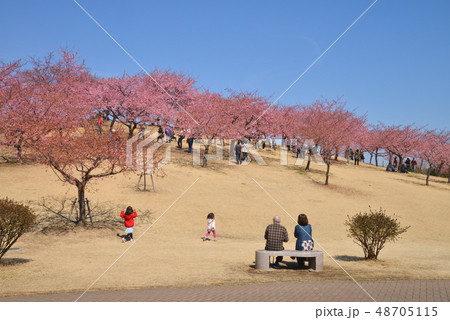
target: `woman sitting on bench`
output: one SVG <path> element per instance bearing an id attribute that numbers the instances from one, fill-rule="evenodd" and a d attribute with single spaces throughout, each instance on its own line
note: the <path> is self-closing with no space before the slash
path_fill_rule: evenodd
<path id="1" fill-rule="evenodd" d="M 300 214 L 298 217 L 298 224 L 295 228 L 294 235 L 297 239 L 296 244 L 296 250 L 309 251 L 313 250 L 314 242 L 312 236 L 312 228 L 308 221 L 308 217 L 304 214 Z M 306 268 L 305 265 L 306 258 L 297 257 L 298 266 L 302 269 Z"/>

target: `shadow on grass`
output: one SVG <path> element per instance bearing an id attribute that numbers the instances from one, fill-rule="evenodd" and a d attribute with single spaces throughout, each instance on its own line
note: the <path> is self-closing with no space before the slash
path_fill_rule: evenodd
<path id="1" fill-rule="evenodd" d="M 280 261 L 280 267 L 282 268 L 276 269 L 272 267 L 273 265 L 271 260 L 270 265 L 270 270 L 283 270 L 281 269 L 288 270 L 286 269 L 293 270 L 309 270 L 308 266 L 305 268 L 300 268 L 296 260 L 292 260 L 288 257 L 285 257 L 281 263 Z M 249 265 L 250 268 L 257 271 L 255 262 L 254 260 L 253 264 Z M 305 263 L 308 264 L 308 262 Z"/>
<path id="2" fill-rule="evenodd" d="M 325 185 L 324 180 L 325 182 L 325 174 L 320 180 L 307 174 L 307 178 L 309 178 L 313 184 L 324 190 L 327 190 L 335 192 L 346 195 L 359 195 L 363 196 L 367 194 L 361 191 L 361 190 L 350 187 L 342 186 L 335 184 L 334 184 L 332 175 L 330 172 L 330 181 L 328 185 Z"/>
<path id="3" fill-rule="evenodd" d="M 353 261 L 364 261 L 366 260 L 362 257 L 352 256 L 344 255 L 340 255 L 338 256 L 334 256 L 333 258 L 340 261 L 352 262 Z"/>
<path id="4" fill-rule="evenodd" d="M 414 174 L 409 174 L 406 176 L 408 180 L 402 180 L 408 183 L 413 184 L 418 186 L 422 186 L 428 188 L 434 188 L 440 190 L 448 190 L 448 181 L 442 179 L 438 180 L 439 178 L 430 176 L 429 184 L 427 187 L 426 182 L 426 175 L 415 174 L 413 173 Z"/>
<path id="5" fill-rule="evenodd" d="M 89 218 L 86 219 L 86 224 L 74 222 L 76 213 L 72 211 L 70 206 L 72 199 L 59 198 L 42 199 L 40 202 L 31 203 L 38 214 L 38 218 L 32 229 L 35 232 L 40 232 L 44 234 L 55 234 L 59 235 L 75 231 L 81 228 L 88 229 L 102 229 L 115 230 L 123 226 L 123 220 L 119 214 L 126 206 L 122 205 L 114 205 L 107 203 L 91 203 L 92 224 Z M 139 215 L 140 221 L 147 222 L 151 220 L 151 212 L 148 210 L 142 210 L 135 208 Z"/>
<path id="6" fill-rule="evenodd" d="M 33 260 L 29 259 L 17 258 L 3 258 L 1 259 L 0 260 L 0 265 L 5 266 L 11 266 L 15 265 L 24 264 L 29 262 Z"/>

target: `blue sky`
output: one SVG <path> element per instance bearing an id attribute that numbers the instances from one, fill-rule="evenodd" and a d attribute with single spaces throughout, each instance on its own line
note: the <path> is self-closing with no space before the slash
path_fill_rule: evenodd
<path id="1" fill-rule="evenodd" d="M 260 94 L 275 99 L 375 0 L 261 1 L 96 1 L 79 0 L 79 2 L 148 72 L 156 67 L 185 73 L 196 78 L 200 86 L 219 92 L 227 88 L 248 91 L 258 90 Z M 356 109 L 359 114 L 367 113 L 369 123 L 380 121 L 389 124 L 408 124 L 427 125 L 431 128 L 447 129 L 450 116 L 450 23 L 448 17 L 450 1 L 402 0 L 379 0 L 279 102 L 285 104 L 307 104 L 321 97 L 334 98 L 342 96 L 350 109 Z M 62 47 L 77 50 L 95 74 L 104 77 L 117 76 L 125 72 L 132 74 L 141 70 L 72 0 L 35 1 L 3 0 L 0 6 L 0 59 L 7 61 L 30 56 L 43 56 Z"/>

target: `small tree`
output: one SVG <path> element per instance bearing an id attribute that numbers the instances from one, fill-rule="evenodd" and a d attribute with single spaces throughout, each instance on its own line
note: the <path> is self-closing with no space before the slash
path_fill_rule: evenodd
<path id="1" fill-rule="evenodd" d="M 380 209 L 377 211 L 373 211 L 369 206 L 369 212 L 359 213 L 352 217 L 348 216 L 348 220 L 344 222 L 348 229 L 348 236 L 354 239 L 354 242 L 363 248 L 364 254 L 366 260 L 377 260 L 378 254 L 384 246 L 387 240 L 394 242 L 399 239 L 399 235 L 407 231 L 410 226 L 402 227 L 395 217 L 391 217 L 387 215 L 385 210 Z"/>
<path id="2" fill-rule="evenodd" d="M 205 147 L 202 159 L 202 166 L 207 168 L 207 158 L 212 140 L 217 139 L 239 139 L 250 136 L 262 126 L 267 124 L 266 120 L 269 115 L 265 115 L 258 119 L 258 115 L 262 115 L 264 110 L 269 106 L 268 102 L 254 93 L 242 92 L 230 92 L 226 98 L 221 94 L 206 91 L 196 95 L 193 99 L 191 103 L 185 106 L 186 112 L 180 112 L 175 126 L 181 129 L 190 130 L 196 139 L 205 139 L 209 141 Z"/>
<path id="3" fill-rule="evenodd" d="M 365 124 L 365 116 L 359 117 L 354 113 L 345 109 L 345 104 L 337 100 L 319 100 L 308 106 L 304 106 L 301 110 L 299 116 L 302 120 L 300 126 L 300 136 L 304 139 L 312 139 L 317 146 L 320 146 L 322 156 L 327 166 L 325 184 L 328 185 L 331 162 L 332 155 L 341 148 L 351 144 L 364 132 Z"/>
<path id="4" fill-rule="evenodd" d="M 400 169 L 403 163 L 404 159 L 415 154 L 419 143 L 419 139 L 422 134 L 422 128 L 415 127 L 414 125 L 394 125 L 388 126 L 380 124 L 379 128 L 379 132 L 380 144 L 384 147 L 381 147 L 394 155 L 398 157 L 398 171 L 399 173 L 403 172 Z"/>
<path id="5" fill-rule="evenodd" d="M 428 162 L 428 167 L 427 171 L 426 184 L 428 187 L 429 183 L 429 177 L 433 169 L 441 167 L 442 168 L 446 163 L 450 163 L 450 131 L 446 131 L 428 130 L 423 133 L 419 139 L 418 147 L 417 153 L 420 158 Z"/>
<path id="6" fill-rule="evenodd" d="M 29 229 L 34 222 L 36 218 L 29 207 L 18 203 L 6 198 L 4 199 L 0 199 L 0 259 L 11 247 L 18 239 L 21 236 Z"/>

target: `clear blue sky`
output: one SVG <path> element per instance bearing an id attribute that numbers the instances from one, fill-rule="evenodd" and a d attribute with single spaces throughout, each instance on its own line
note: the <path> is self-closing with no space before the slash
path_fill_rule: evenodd
<path id="1" fill-rule="evenodd" d="M 250 91 L 258 90 L 260 94 L 275 99 L 370 5 L 374 0 L 282 1 L 97 1 L 79 0 L 80 4 L 138 61 L 149 71 L 156 67 L 185 73 L 196 78 L 199 85 L 220 93 L 227 88 Z M 414 124 L 449 130 L 450 108 L 450 0 L 380 0 L 343 37 L 279 102 L 284 104 L 309 103 L 323 96 L 328 98 L 343 97 L 350 109 L 356 109 L 359 114 L 367 113 L 369 122 L 381 121 L 388 124 Z M 103 77 L 117 76 L 125 72 L 133 74 L 141 70 L 72 0 L 34 1 L 2 0 L 0 7 L 0 59 L 7 61 L 30 56 L 43 56 L 62 47 L 77 50 L 95 74 Z"/>

